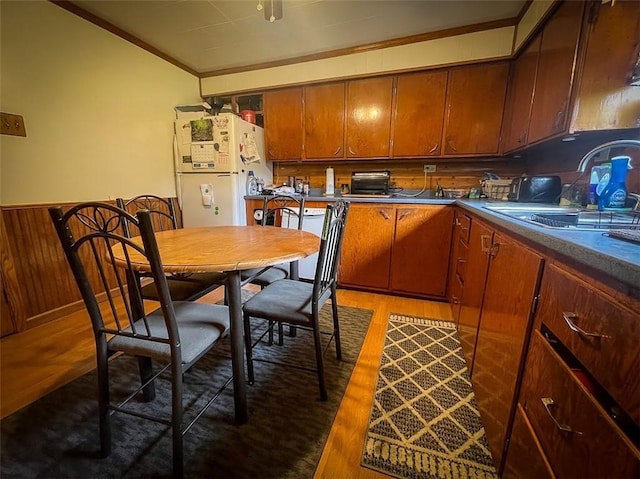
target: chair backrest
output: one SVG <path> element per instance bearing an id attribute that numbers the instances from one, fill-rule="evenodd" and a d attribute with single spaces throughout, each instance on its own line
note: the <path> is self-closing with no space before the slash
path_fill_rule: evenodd
<path id="1" fill-rule="evenodd" d="M 297 229 L 302 230 L 304 215 L 305 197 L 296 197 L 284 195 L 277 195 L 275 196 L 265 197 L 263 203 L 261 226 L 269 225 L 269 218 L 274 217 L 273 225 L 278 226 L 288 227 L 288 224 L 282 224 L 282 221 L 290 221 L 292 216 L 297 218 L 298 222 Z M 282 215 L 287 212 L 286 220 Z"/>
<path id="2" fill-rule="evenodd" d="M 123 198 L 117 198 L 116 203 L 119 208 L 124 210 L 133 215 L 134 215 L 140 210 L 148 210 L 151 214 L 152 221 L 155 231 L 162 231 L 170 229 L 177 229 L 179 225 L 175 212 L 175 208 L 172 199 L 167 199 L 155 195 L 147 194 L 137 196 L 125 201 Z M 139 230 L 136 225 L 125 222 L 125 235 L 129 237 L 138 236 Z"/>
<path id="3" fill-rule="evenodd" d="M 50 207 L 49 212 L 66 256 L 90 317 L 98 350 L 105 353 L 107 346 L 107 335 L 121 335 L 170 345 L 174 358 L 180 358 L 179 336 L 175 320 L 175 313 L 158 251 L 150 213 L 142 210 L 135 217 L 122 209 L 107 203 L 89 202 L 76 205 L 65 213 L 60 207 Z M 143 305 L 140 283 L 134 279 L 131 258 L 141 256 L 149 262 L 158 292 L 168 335 L 161 337 L 151 333 Z M 127 224 L 135 225 L 139 230 L 142 238 L 142 245 L 124 235 L 124 229 Z M 117 265 L 114 256 L 123 250 L 125 261 Z"/>
<path id="4" fill-rule="evenodd" d="M 349 207 L 349 203 L 343 200 L 339 200 L 332 204 L 327 204 L 314 280 L 313 307 L 317 309 L 328 296 L 331 288 L 335 286 L 336 280 L 337 269 Z"/>

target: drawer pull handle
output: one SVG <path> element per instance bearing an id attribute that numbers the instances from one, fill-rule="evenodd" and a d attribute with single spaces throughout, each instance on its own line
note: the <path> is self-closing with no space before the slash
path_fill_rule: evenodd
<path id="1" fill-rule="evenodd" d="M 564 432 L 568 432 L 582 435 L 582 432 L 577 431 L 572 429 L 569 425 L 559 423 L 553 414 L 551 410 L 552 407 L 556 405 L 552 398 L 541 398 L 542 403 L 550 417 L 551 417 L 557 428 Z"/>
<path id="2" fill-rule="evenodd" d="M 563 318 L 571 330 L 583 336 L 596 338 L 603 339 L 607 338 L 611 338 L 611 336 L 596 333 L 592 333 L 585 331 L 576 325 L 573 320 L 579 318 L 579 316 L 572 312 L 562 312 Z"/>
<path id="3" fill-rule="evenodd" d="M 490 253 L 491 245 L 491 236 L 487 235 L 481 235 L 481 251 L 488 254 Z"/>
<path id="4" fill-rule="evenodd" d="M 387 220 L 389 220 L 390 216 L 389 215 L 386 211 L 382 210 L 379 210 L 379 213 Z"/>

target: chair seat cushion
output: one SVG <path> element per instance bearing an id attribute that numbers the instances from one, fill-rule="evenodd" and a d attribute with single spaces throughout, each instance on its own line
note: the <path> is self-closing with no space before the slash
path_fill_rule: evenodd
<path id="1" fill-rule="evenodd" d="M 183 278 L 168 276 L 167 282 L 170 292 L 173 301 L 188 301 L 196 299 L 224 284 L 226 277 L 223 273 L 197 273 L 186 276 Z M 150 282 L 142 287 L 142 298 L 157 301 L 160 299 L 154 282 Z"/>
<path id="2" fill-rule="evenodd" d="M 284 279 L 271 284 L 256 294 L 245 303 L 243 307 L 244 312 L 255 317 L 287 322 L 300 325 L 310 325 L 312 321 L 312 307 L 313 283 Z M 322 305 L 330 294 L 329 290 L 324 298 L 320 298 L 318 305 Z"/>
<path id="3" fill-rule="evenodd" d="M 248 282 L 264 287 L 269 285 L 279 280 L 287 278 L 289 275 L 289 265 L 276 265 L 261 273 L 260 274 L 261 268 L 242 271 L 241 276 L 241 281 Z"/>
<path id="4" fill-rule="evenodd" d="M 229 315 L 228 306 L 190 302 L 173 302 L 180 338 L 183 367 L 187 367 L 204 354 L 222 337 L 227 336 L 229 329 Z M 170 348 L 168 344 L 152 341 L 145 339 L 117 335 L 109 340 L 109 349 L 139 356 L 149 357 L 160 360 L 170 360 Z M 148 321 L 152 335 L 161 338 L 169 338 L 161 310 L 157 309 L 147 316 Z M 145 324 L 139 319 L 136 323 L 136 331 L 142 334 L 146 334 Z M 131 332 L 130 327 L 125 330 Z"/>

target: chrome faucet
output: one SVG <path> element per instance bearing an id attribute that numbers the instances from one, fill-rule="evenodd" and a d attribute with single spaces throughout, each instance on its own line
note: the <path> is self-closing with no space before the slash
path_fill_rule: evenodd
<path id="1" fill-rule="evenodd" d="M 616 140 L 605 143 L 596 147 L 584 155 L 580 162 L 576 171 L 580 173 L 585 173 L 588 165 L 592 158 L 597 154 L 612 147 L 635 147 L 640 148 L 640 140 L 634 140 L 630 139 L 628 140 Z"/>

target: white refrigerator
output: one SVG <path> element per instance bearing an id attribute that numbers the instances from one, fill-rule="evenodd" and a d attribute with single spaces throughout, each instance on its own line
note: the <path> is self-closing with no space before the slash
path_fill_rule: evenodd
<path id="1" fill-rule="evenodd" d="M 247 177 L 250 171 L 267 184 L 271 184 L 273 179 L 272 164 L 266 161 L 264 151 L 264 132 L 263 128 L 245 121 L 232 113 L 224 113 L 214 116 L 204 116 L 200 113 L 179 114 L 175 122 L 174 153 L 178 202 L 181 207 L 184 227 L 240 225 L 246 225 L 245 200 Z"/>

